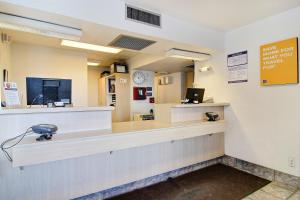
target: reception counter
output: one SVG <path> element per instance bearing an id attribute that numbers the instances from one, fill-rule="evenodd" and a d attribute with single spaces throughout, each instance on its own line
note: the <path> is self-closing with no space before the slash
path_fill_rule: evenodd
<path id="1" fill-rule="evenodd" d="M 219 122 L 207 122 L 202 116 L 204 110 L 199 110 L 197 115 L 181 105 L 171 105 L 168 109 L 186 109 L 186 115 L 190 120 L 176 118 L 176 122 L 169 120 L 164 120 L 129 122 L 111 123 L 111 107 L 79 108 L 41 109 L 0 110 L 0 122 L 1 128 L 0 142 L 23 132 L 29 127 L 36 124 L 45 123 L 57 124 L 59 130 L 50 141 L 39 142 L 35 141 L 36 135 L 27 136 L 23 141 L 12 149 L 13 162 L 9 163 L 1 153 L 0 160 L 0 172 L 2 180 L 0 184 L 0 199 L 72 199 L 128 183 L 164 173 L 224 155 L 224 133 L 226 129 L 226 121 L 223 117 Z M 202 105 L 207 109 L 222 112 L 227 105 Z M 14 182 L 19 184 L 10 184 Z"/>
<path id="2" fill-rule="evenodd" d="M 220 119 L 224 119 L 224 108 L 230 105 L 228 104 L 230 103 L 212 103 L 190 104 L 173 104 L 167 103 L 165 104 L 155 104 L 155 114 L 156 120 L 170 123 L 186 121 L 201 120 L 205 120 L 205 112 L 215 112 L 219 114 L 220 118 Z"/>

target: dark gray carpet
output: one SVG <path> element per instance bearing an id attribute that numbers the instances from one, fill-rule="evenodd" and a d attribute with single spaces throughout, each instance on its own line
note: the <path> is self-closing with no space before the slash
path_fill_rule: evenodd
<path id="1" fill-rule="evenodd" d="M 246 173 L 224 165 L 218 164 L 213 166 L 212 166 L 189 173 L 175 178 L 171 178 L 166 181 L 144 188 L 140 189 L 118 196 L 108 199 L 111 200 L 239 200 L 264 186 L 269 183 L 269 181 Z"/>

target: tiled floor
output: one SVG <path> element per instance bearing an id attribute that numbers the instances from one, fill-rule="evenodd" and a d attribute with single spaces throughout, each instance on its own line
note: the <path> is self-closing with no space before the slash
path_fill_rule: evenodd
<path id="1" fill-rule="evenodd" d="M 300 200 L 300 189 L 298 189 L 295 187 L 290 186 L 286 185 L 276 182 L 272 182 L 259 190 L 251 194 L 247 197 L 242 200 Z"/>

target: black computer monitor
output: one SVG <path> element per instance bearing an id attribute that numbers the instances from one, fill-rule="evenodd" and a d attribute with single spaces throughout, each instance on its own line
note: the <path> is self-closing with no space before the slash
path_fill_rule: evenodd
<path id="1" fill-rule="evenodd" d="M 72 80 L 68 79 L 60 79 L 42 78 L 28 77 L 26 78 L 27 100 L 27 105 L 45 105 L 50 102 L 54 102 L 59 101 L 63 102 L 66 104 L 71 104 L 72 102 L 71 96 L 72 86 Z"/>
<path id="2" fill-rule="evenodd" d="M 188 99 L 188 102 L 186 103 L 194 103 L 194 101 L 198 101 L 198 103 L 202 103 L 203 101 L 204 94 L 205 90 L 204 88 L 187 88 L 186 99 Z"/>

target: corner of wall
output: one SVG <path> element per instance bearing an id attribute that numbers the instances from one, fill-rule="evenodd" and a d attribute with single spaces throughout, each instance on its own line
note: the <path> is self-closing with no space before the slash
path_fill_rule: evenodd
<path id="1" fill-rule="evenodd" d="M 2 41 L 1 37 L 0 39 L 0 104 L 2 100 L 3 101 L 4 98 L 2 89 L 3 81 L 3 71 L 5 68 L 8 72 L 8 80 L 10 80 L 11 74 L 11 42 L 9 41 Z M 0 32 L 0 34 L 4 34 L 6 33 Z M 0 107 L 1 109 L 1 104 Z"/>

